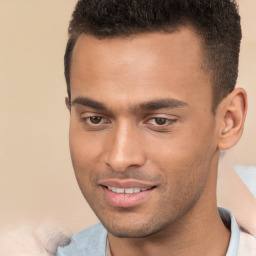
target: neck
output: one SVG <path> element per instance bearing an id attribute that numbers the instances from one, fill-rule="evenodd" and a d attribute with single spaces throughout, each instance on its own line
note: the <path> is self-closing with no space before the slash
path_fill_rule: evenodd
<path id="1" fill-rule="evenodd" d="M 112 256 L 127 256 L 131 255 L 152 256 L 158 255 L 169 256 L 188 256 L 222 256 L 226 255 L 230 238 L 230 232 L 223 223 L 218 212 L 216 201 L 216 184 L 211 181 L 217 177 L 209 177 L 208 182 L 204 191 L 196 204 L 187 213 L 163 230 L 151 236 L 139 238 L 119 238 L 112 235 L 108 234 Z M 216 172 L 210 172 L 209 176 L 217 176 Z"/>
<path id="2" fill-rule="evenodd" d="M 205 211 L 201 213 L 201 218 L 189 220 L 187 218 L 185 223 L 182 219 L 177 223 L 167 229 L 149 237 L 139 238 L 119 238 L 115 237 L 110 234 L 108 234 L 112 256 L 127 256 L 132 255 L 151 256 L 155 255 L 172 256 L 177 255 L 181 256 L 186 255 L 197 256 L 201 255 L 208 256 L 222 256 L 226 255 L 230 238 L 230 232 L 226 229 L 219 216 L 217 209 L 216 210 L 213 218 L 205 217 Z"/>

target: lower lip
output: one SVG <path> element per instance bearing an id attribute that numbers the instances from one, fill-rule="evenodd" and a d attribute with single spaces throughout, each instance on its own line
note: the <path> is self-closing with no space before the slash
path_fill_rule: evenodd
<path id="1" fill-rule="evenodd" d="M 153 192 L 155 188 L 150 189 L 145 191 L 137 192 L 139 193 L 129 194 L 121 194 L 115 193 L 111 191 L 107 188 L 103 186 L 102 186 L 105 198 L 109 204 L 115 207 L 119 207 L 126 208 L 134 207 L 140 205 L 146 201 L 150 197 Z"/>

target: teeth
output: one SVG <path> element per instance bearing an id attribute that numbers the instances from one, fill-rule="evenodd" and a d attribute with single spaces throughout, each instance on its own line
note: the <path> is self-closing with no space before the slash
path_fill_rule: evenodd
<path id="1" fill-rule="evenodd" d="M 127 188 L 129 189 L 125 189 L 125 194 L 133 194 L 134 193 L 134 189 L 132 188 Z"/>
<path id="2" fill-rule="evenodd" d="M 125 189 L 123 188 L 116 188 L 116 191 L 115 192 L 120 194 L 123 193 L 124 193 Z"/>
<path id="3" fill-rule="evenodd" d="M 146 191 L 148 189 L 144 188 L 125 188 L 127 189 L 123 188 L 119 188 L 108 186 L 108 189 L 115 193 L 122 194 L 129 194 L 138 193 L 142 191 Z"/>

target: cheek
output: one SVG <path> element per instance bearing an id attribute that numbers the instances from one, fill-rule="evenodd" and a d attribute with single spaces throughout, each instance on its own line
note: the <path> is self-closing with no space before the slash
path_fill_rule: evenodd
<path id="1" fill-rule="evenodd" d="M 95 161 L 94 163 L 95 155 L 96 153 L 94 148 L 93 143 L 90 143 L 91 138 L 87 138 L 84 133 L 81 129 L 76 129 L 76 127 L 71 125 L 70 130 L 69 136 L 70 152 L 74 171 L 78 182 L 80 187 L 82 190 L 87 187 L 90 183 L 91 175 L 92 172 L 95 167 Z"/>
<path id="2" fill-rule="evenodd" d="M 192 189 L 202 185 L 206 182 L 211 163 L 212 158 L 215 152 L 213 140 L 213 136 L 209 136 L 210 131 L 206 129 L 198 133 L 187 130 L 186 132 L 171 134 L 160 140 L 158 139 L 148 139 L 148 154 L 151 164 L 162 173 L 163 177 L 168 183 L 168 187 L 172 192 L 184 190 L 184 194 L 188 190 Z"/>
<path id="3" fill-rule="evenodd" d="M 161 188 L 161 194 L 165 195 L 163 199 L 162 204 L 168 206 L 166 211 L 172 212 L 175 216 L 180 214 L 181 212 L 185 212 L 196 203 L 202 193 L 204 189 L 207 185 L 207 179 L 208 181 L 211 160 L 210 153 L 207 157 L 205 150 L 193 148 L 193 150 L 189 150 L 188 148 L 176 148 L 176 150 L 166 150 L 165 152 L 161 151 L 162 153 L 162 161 L 159 161 L 159 159 L 153 159 L 155 160 L 154 164 L 162 174 L 164 184 Z"/>
<path id="4" fill-rule="evenodd" d="M 69 140 L 71 157 L 74 165 L 80 168 L 83 166 L 84 167 L 89 167 L 91 162 L 99 156 L 101 147 L 100 148 L 99 139 L 97 133 L 92 133 L 94 132 L 89 133 L 84 131 L 84 130 L 81 126 L 81 124 L 79 124 L 75 121 L 71 120 L 69 135 Z"/>
<path id="5" fill-rule="evenodd" d="M 195 138 L 184 135 L 186 136 L 173 137 L 171 136 L 167 137 L 163 140 L 148 140 L 148 158 L 155 163 L 160 167 L 161 166 L 165 169 L 174 167 L 180 169 L 180 168 L 184 169 L 193 168 L 193 169 L 200 165 L 205 161 L 207 161 L 207 155 L 211 155 L 214 151 L 211 142 L 210 142 L 203 138 Z"/>

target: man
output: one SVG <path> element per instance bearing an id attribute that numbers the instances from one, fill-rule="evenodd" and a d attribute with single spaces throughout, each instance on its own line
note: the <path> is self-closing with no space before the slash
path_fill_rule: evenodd
<path id="1" fill-rule="evenodd" d="M 239 230 L 235 219 L 229 211 L 217 208 L 216 197 L 217 170 L 220 151 L 228 149 L 235 145 L 241 137 L 247 106 L 246 92 L 241 88 L 234 88 L 236 83 L 241 35 L 240 19 L 235 2 L 228 0 L 200 1 L 162 0 L 82 0 L 77 3 L 69 28 L 69 37 L 65 57 L 65 73 L 68 91 L 67 106 L 70 112 L 70 150 L 75 173 L 80 188 L 85 198 L 99 219 L 100 223 L 75 235 L 68 246 L 59 248 L 56 256 L 97 255 L 127 256 L 132 255 L 205 255 L 209 256 L 224 255 L 231 256 L 239 254 Z"/>

